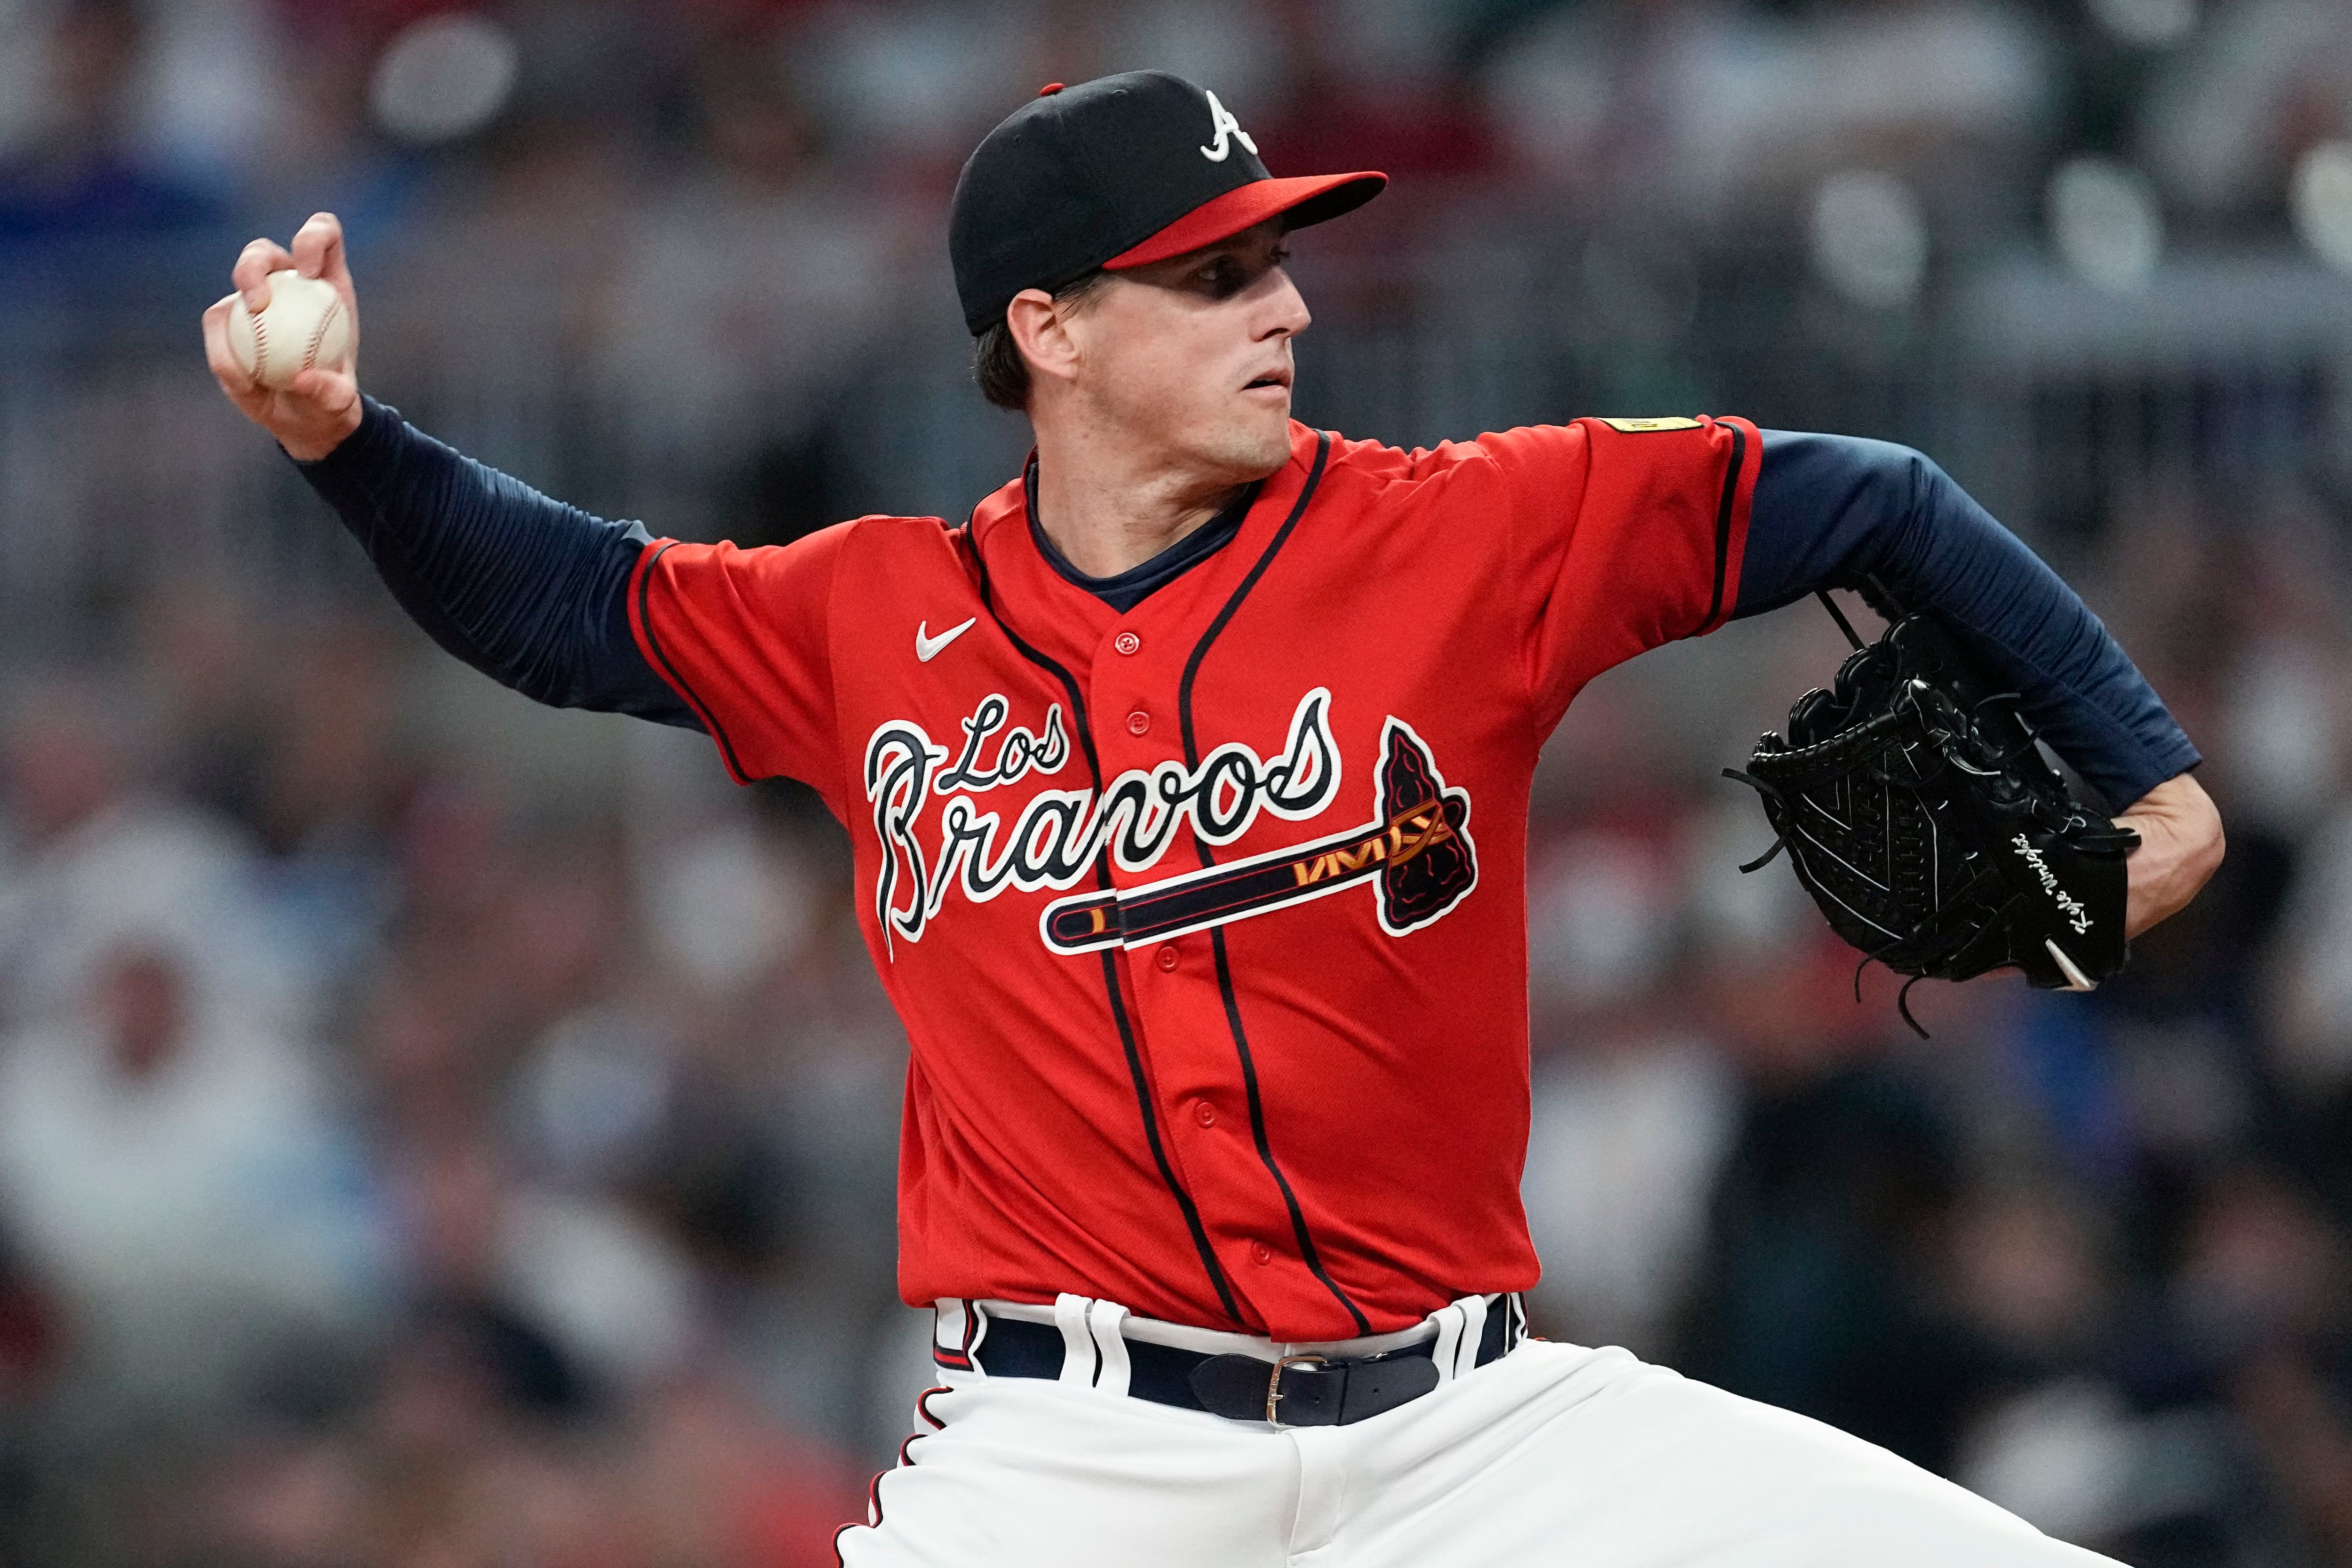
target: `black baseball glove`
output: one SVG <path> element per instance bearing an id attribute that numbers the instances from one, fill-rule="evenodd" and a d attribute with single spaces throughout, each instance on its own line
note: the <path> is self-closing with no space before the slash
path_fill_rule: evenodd
<path id="1" fill-rule="evenodd" d="M 2021 968 L 2034 987 L 2089 991 L 2126 964 L 2126 857 L 2139 837 L 2072 797 L 2062 776 L 2042 757 L 2015 693 L 1997 691 L 1974 661 L 1926 614 L 1891 614 L 1888 632 L 1865 647 L 1826 593 L 1821 598 L 1855 647 L 1829 689 L 1808 691 L 1790 710 L 1786 734 L 1764 733 L 1745 771 L 1725 773 L 1757 789 L 1779 841 L 1742 871 L 1759 870 L 1785 847 L 1800 879 L 1841 937 L 1873 960 L 1910 977 L 1965 980 L 2006 964 Z M 1877 608 L 1895 608 L 1875 593 Z"/>

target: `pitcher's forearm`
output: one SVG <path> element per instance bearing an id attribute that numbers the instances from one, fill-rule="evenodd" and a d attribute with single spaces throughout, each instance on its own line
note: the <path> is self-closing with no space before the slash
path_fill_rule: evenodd
<path id="1" fill-rule="evenodd" d="M 1751 615 L 1826 586 L 1850 586 L 1874 575 L 1910 609 L 1930 608 L 2023 697 L 2025 710 L 2054 749 L 2115 808 L 2134 801 L 2199 763 L 2199 753 L 2128 657 L 2071 587 L 1926 457 L 1903 447 L 1848 437 L 1767 431 L 1739 584 L 1738 615 Z"/>
<path id="2" fill-rule="evenodd" d="M 648 535 L 641 525 L 604 520 L 554 500 L 413 429 L 393 409 L 366 398 L 360 426 L 321 461 L 297 464 L 308 481 L 339 513 L 404 610 L 444 648 L 511 689 L 551 705 L 625 712 L 688 728 L 700 728 L 693 714 L 645 660 L 629 629 L 625 594 Z"/>
<path id="3" fill-rule="evenodd" d="M 2138 832 L 2142 842 L 2130 857 L 2126 933 L 2133 937 L 2186 907 L 2219 868 L 2225 851 L 2224 831 L 2217 807 L 2193 776 L 2184 773 L 2164 782 L 2128 807 L 2116 821 Z"/>

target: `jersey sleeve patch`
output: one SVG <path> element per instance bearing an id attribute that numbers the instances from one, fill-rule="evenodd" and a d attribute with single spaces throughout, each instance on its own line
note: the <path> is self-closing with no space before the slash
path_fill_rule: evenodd
<path id="1" fill-rule="evenodd" d="M 1684 416 L 1636 417 L 1602 417 L 1599 421 L 1622 433 L 1633 434 L 1664 431 L 1691 430 L 1704 428 L 1703 422 L 1696 418 Z"/>

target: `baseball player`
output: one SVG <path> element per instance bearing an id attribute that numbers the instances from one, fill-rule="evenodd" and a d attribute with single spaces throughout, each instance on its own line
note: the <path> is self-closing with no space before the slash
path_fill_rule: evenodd
<path id="1" fill-rule="evenodd" d="M 2128 878 L 2134 930 L 2179 909 L 2220 859 L 2219 818 L 2188 772 L 2199 756 L 2132 665 L 2069 590 L 1925 458 L 1903 448 L 1706 417 L 1583 419 L 1406 452 L 1291 422 L 1292 346 L 1310 315 L 1283 266 L 1288 236 L 1371 200 L 1381 174 L 1271 178 L 1244 125 L 1212 91 L 1150 71 L 1045 89 L 980 143 L 955 192 L 949 240 L 982 392 L 1029 416 L 1036 446 L 1024 470 L 960 521 L 867 516 L 773 550 L 677 542 L 563 506 L 436 443 L 359 391 L 350 361 L 272 392 L 236 369 L 218 304 L 205 317 L 210 363 L 232 400 L 276 437 L 356 534 L 401 604 L 449 651 L 536 700 L 701 729 L 736 779 L 803 779 L 849 828 L 863 932 L 911 1041 L 899 1183 L 902 1295 L 935 1310 L 940 1387 L 839 1552 L 850 1564 L 1991 1564 L 2096 1561 L 1879 1448 L 1609 1350 L 1528 1340 L 1518 1297 L 1538 1276 L 1517 1195 L 1528 1118 L 1523 846 L 1537 752 L 1584 682 L 1638 652 L 1868 574 L 1941 615 L 2015 684 L 2044 735 L 2141 835 Z M 320 214 L 285 248 L 257 239 L 233 272 L 251 304 L 276 267 L 329 279 L 356 311 L 341 230 Z"/>

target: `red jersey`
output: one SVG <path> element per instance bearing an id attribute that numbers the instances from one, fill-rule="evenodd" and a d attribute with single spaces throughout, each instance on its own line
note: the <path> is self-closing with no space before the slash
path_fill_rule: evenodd
<path id="1" fill-rule="evenodd" d="M 1524 1290 L 1538 1276 L 1517 1193 L 1528 1129 L 1525 846 L 1529 785 L 1541 745 L 1584 682 L 1634 653 L 1716 627 L 1731 613 L 1761 442 L 1744 421 L 1583 420 L 1408 452 L 1294 426 L 1290 462 L 1265 482 L 1229 544 L 1122 614 L 1057 572 L 1033 539 L 1020 480 L 987 499 L 968 521 L 868 516 L 776 550 L 656 542 L 631 584 L 631 624 L 647 658 L 704 721 L 736 778 L 788 775 L 812 784 L 851 832 L 864 935 L 911 1041 L 899 1173 L 900 1286 L 912 1305 L 950 1296 L 1048 1302 L 1063 1290 L 1120 1301 L 1142 1316 L 1310 1342 L 1397 1330 L 1468 1292 Z"/>

